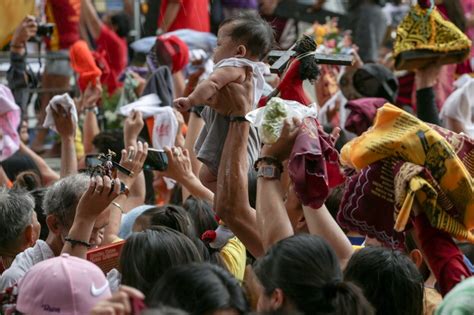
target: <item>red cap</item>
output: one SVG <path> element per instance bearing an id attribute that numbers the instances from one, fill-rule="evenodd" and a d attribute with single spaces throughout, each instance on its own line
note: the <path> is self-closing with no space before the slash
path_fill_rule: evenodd
<path id="1" fill-rule="evenodd" d="M 178 72 L 184 68 L 189 62 L 189 49 L 186 43 L 176 36 L 163 34 L 157 37 L 155 47 L 158 60 L 165 60 L 169 58 L 171 62 L 171 69 L 172 73 Z M 169 56 L 163 56 L 164 54 Z"/>

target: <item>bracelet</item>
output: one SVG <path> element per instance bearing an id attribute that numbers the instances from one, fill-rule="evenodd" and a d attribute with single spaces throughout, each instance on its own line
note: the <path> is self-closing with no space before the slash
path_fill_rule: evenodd
<path id="1" fill-rule="evenodd" d="M 125 213 L 121 205 L 116 202 L 112 202 L 111 204 L 118 208 L 121 212 L 123 214 Z"/>
<path id="2" fill-rule="evenodd" d="M 254 164 L 254 170 L 258 172 L 259 165 L 262 161 L 267 163 L 268 164 L 273 165 L 278 168 L 278 169 L 282 174 L 283 170 L 283 165 L 280 161 L 273 157 L 269 156 L 264 156 L 266 157 L 261 157 L 256 160 Z"/>
<path id="3" fill-rule="evenodd" d="M 229 116 L 229 121 L 232 122 L 248 122 L 248 121 L 245 116 Z"/>
<path id="4" fill-rule="evenodd" d="M 65 237 L 65 241 L 71 243 L 72 247 L 79 245 L 83 246 L 87 248 L 91 248 L 92 247 L 90 243 L 80 240 L 71 239 L 70 237 Z"/>

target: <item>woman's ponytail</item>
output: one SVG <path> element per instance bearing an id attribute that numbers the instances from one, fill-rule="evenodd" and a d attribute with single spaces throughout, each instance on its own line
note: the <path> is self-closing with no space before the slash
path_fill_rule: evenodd
<path id="1" fill-rule="evenodd" d="M 335 310 L 334 314 L 343 314 L 366 315 L 375 314 L 374 308 L 372 306 L 365 297 L 362 290 L 359 287 L 352 283 L 347 281 L 340 281 L 338 282 L 330 283 L 325 289 L 326 294 L 332 295 L 332 303 Z"/>

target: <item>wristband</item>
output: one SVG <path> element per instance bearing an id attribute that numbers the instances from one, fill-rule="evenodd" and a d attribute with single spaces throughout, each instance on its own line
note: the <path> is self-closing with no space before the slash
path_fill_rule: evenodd
<path id="1" fill-rule="evenodd" d="M 65 237 L 65 241 L 71 243 L 72 247 L 73 247 L 77 245 L 83 246 L 87 248 L 91 248 L 92 247 L 90 243 L 80 240 L 71 239 L 70 237 Z"/>
<path id="2" fill-rule="evenodd" d="M 273 157 L 269 156 L 264 156 L 266 157 L 261 157 L 256 160 L 254 164 L 254 170 L 258 172 L 259 165 L 261 161 L 268 163 L 266 164 L 274 165 L 280 172 L 281 174 L 283 171 L 283 165 L 280 161 Z"/>
<path id="3" fill-rule="evenodd" d="M 229 121 L 232 122 L 248 122 L 248 121 L 245 116 L 229 116 Z"/>

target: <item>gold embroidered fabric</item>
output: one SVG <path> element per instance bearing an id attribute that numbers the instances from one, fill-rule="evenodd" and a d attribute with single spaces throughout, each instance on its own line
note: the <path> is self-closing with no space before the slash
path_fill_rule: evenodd
<path id="1" fill-rule="evenodd" d="M 410 11 L 400 24 L 397 30 L 397 36 L 394 48 L 394 56 L 396 60 L 397 68 L 407 68 L 405 62 L 405 67 L 403 67 L 403 59 L 406 59 L 406 53 L 410 52 L 427 53 L 432 58 L 435 52 L 442 63 L 457 63 L 462 61 L 469 56 L 471 46 L 471 42 L 467 36 L 452 23 L 444 18 L 436 8 L 430 9 L 424 9 L 417 5 L 412 7 Z M 426 53 L 424 57 L 420 55 L 420 59 L 427 57 Z M 456 53 L 454 57 L 452 53 Z"/>

